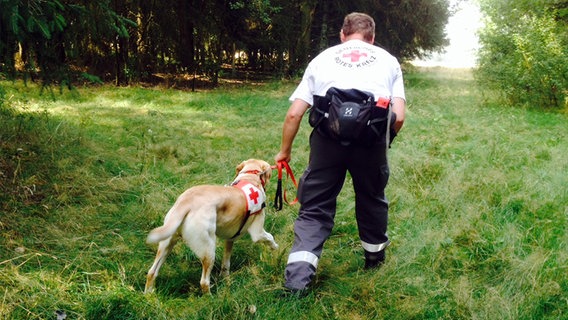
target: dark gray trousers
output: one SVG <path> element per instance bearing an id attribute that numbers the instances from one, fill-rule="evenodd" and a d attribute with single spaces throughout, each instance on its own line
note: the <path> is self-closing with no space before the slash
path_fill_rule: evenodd
<path id="1" fill-rule="evenodd" d="M 387 230 L 388 212 L 388 202 L 384 193 L 389 177 L 389 170 L 385 145 L 381 144 L 373 147 L 353 146 L 344 146 L 335 141 L 323 136 L 314 130 L 310 137 L 310 155 L 309 164 L 299 181 L 298 198 L 301 205 L 294 227 L 295 238 L 285 271 L 285 287 L 292 289 L 303 289 L 313 280 L 317 267 L 317 263 L 321 255 L 324 243 L 332 232 L 336 210 L 336 199 L 343 186 L 347 172 L 351 174 L 355 193 L 355 211 L 360 240 L 364 243 L 376 247 L 378 251 L 384 249 L 384 245 L 388 244 Z"/>

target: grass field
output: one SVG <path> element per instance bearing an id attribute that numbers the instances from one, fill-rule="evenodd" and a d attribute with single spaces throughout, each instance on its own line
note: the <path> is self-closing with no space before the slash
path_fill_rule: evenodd
<path id="1" fill-rule="evenodd" d="M 222 247 L 218 248 L 211 296 L 201 296 L 199 285 L 201 266 L 189 249 L 179 243 L 161 270 L 155 294 L 143 295 L 145 277 L 156 250 L 144 242 L 148 231 L 162 223 L 163 216 L 183 189 L 202 183 L 227 184 L 234 178 L 236 164 L 247 158 L 260 158 L 271 162 L 279 147 L 281 124 L 295 83 L 279 82 L 226 86 L 212 91 L 190 92 L 156 88 L 88 87 L 61 94 L 39 96 L 39 87 L 1 81 L 3 100 L 0 110 L 0 319 L 56 319 L 56 311 L 73 319 L 568 319 L 568 115 L 499 105 L 490 95 L 478 91 L 469 70 L 428 69 L 408 71 L 405 77 L 408 102 L 407 122 L 390 151 L 391 178 L 387 192 L 391 202 L 389 233 L 392 243 L 387 252 L 387 263 L 377 271 L 366 271 L 356 228 L 352 188 L 349 179 L 340 195 L 335 227 L 322 256 L 312 291 L 303 299 L 281 299 L 283 272 L 293 237 L 292 228 L 298 206 L 286 206 L 278 213 L 268 205 L 266 228 L 281 246 L 277 252 L 250 242 L 248 236 L 236 243 L 229 278 L 218 277 Z M 305 120 L 295 144 L 291 166 L 298 177 L 307 163 L 309 126 Z M 272 199 L 277 180 L 269 181 L 267 193 Z"/>

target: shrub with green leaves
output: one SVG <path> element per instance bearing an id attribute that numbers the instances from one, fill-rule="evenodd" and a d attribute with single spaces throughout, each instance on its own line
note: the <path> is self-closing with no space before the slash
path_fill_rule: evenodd
<path id="1" fill-rule="evenodd" d="M 510 105 L 527 105 L 540 108 L 567 108 L 568 68 L 568 38 L 566 34 L 568 18 L 567 9 L 563 8 L 559 1 L 525 0 L 521 1 L 501 0 L 497 1 L 481 0 L 481 8 L 486 16 L 485 26 L 480 35 L 481 46 L 479 58 L 479 67 L 476 78 L 483 87 L 499 91 Z"/>

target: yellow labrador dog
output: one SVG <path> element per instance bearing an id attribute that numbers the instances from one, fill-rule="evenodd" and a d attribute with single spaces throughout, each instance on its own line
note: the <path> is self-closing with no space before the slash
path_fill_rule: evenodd
<path id="1" fill-rule="evenodd" d="M 153 292 L 154 284 L 160 268 L 180 235 L 188 246 L 200 259 L 202 266 L 200 285 L 203 293 L 210 293 L 210 276 L 215 260 L 216 237 L 226 240 L 220 273 L 225 276 L 229 274 L 231 254 L 234 240 L 238 239 L 243 233 L 248 232 L 253 242 L 265 242 L 273 249 L 279 248 L 272 235 L 264 230 L 265 215 L 263 210 L 265 198 L 264 186 L 271 176 L 271 166 L 265 161 L 254 159 L 250 159 L 241 163 L 236 167 L 237 175 L 231 186 L 211 185 L 194 186 L 180 195 L 165 217 L 163 226 L 154 229 L 148 234 L 147 243 L 159 243 L 157 253 L 153 264 L 148 272 L 145 293 Z"/>

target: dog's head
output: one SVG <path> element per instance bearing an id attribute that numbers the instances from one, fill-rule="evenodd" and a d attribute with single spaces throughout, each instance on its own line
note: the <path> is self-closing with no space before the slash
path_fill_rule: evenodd
<path id="1" fill-rule="evenodd" d="M 257 175 L 259 178 L 263 187 L 264 187 L 271 177 L 272 171 L 271 165 L 265 161 L 256 159 L 249 159 L 244 161 L 237 165 L 236 170 L 237 176 L 246 174 L 250 174 Z"/>

